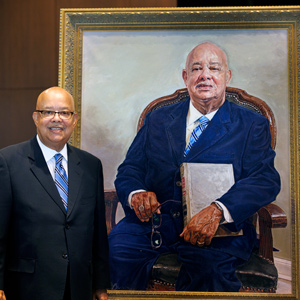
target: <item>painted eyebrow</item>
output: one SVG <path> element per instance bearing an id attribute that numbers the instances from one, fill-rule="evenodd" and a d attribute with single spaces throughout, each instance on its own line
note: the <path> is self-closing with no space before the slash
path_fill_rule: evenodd
<path id="1" fill-rule="evenodd" d="M 223 65 L 219 62 L 210 62 L 209 65 L 217 65 L 221 66 Z M 199 62 L 196 62 L 192 64 L 192 66 L 199 65 L 201 66 L 203 64 Z"/>

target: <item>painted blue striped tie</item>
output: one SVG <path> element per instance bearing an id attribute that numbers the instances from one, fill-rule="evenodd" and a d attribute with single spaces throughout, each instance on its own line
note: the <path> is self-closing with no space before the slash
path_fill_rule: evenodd
<path id="1" fill-rule="evenodd" d="M 66 210 L 67 210 L 68 200 L 68 181 L 66 172 L 62 164 L 62 162 L 63 156 L 59 153 L 54 156 L 56 161 L 55 174 L 55 183 L 59 193 L 62 201 Z"/>
<path id="2" fill-rule="evenodd" d="M 195 127 L 192 133 L 190 138 L 189 143 L 186 148 L 184 152 L 184 157 L 186 157 L 192 147 L 197 141 L 204 130 L 208 124 L 209 123 L 209 119 L 205 116 L 203 116 L 198 120 L 199 124 Z"/>

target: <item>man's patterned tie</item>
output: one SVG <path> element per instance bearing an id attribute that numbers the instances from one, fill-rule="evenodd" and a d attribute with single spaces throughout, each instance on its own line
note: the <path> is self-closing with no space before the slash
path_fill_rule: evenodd
<path id="1" fill-rule="evenodd" d="M 68 181 L 67 177 L 66 172 L 62 164 L 62 162 L 63 156 L 59 153 L 54 156 L 54 157 L 56 161 L 55 174 L 55 183 L 59 193 L 62 201 L 66 210 L 67 210 L 68 200 Z"/>
<path id="2" fill-rule="evenodd" d="M 184 152 L 184 157 L 186 157 L 189 152 L 191 148 L 196 142 L 199 138 L 202 133 L 208 124 L 209 123 L 209 119 L 205 116 L 202 116 L 199 120 L 199 124 L 195 127 L 192 133 L 190 138 L 189 143 L 186 148 Z"/>

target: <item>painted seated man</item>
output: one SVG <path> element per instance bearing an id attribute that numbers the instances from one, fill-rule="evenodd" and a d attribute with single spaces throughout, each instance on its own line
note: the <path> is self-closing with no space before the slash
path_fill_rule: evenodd
<path id="1" fill-rule="evenodd" d="M 197 291 L 234 292 L 239 291 L 241 285 L 235 274 L 236 267 L 248 259 L 253 249 L 256 238 L 256 232 L 250 220 L 251 216 L 262 207 L 275 200 L 280 188 L 280 177 L 274 167 L 275 154 L 270 145 L 271 138 L 267 119 L 256 113 L 226 100 L 225 90 L 231 78 L 231 74 L 224 51 L 212 43 L 204 43 L 195 47 L 189 54 L 182 75 L 189 94 L 190 100 L 160 108 L 148 114 L 143 126 L 139 131 L 127 153 L 125 160 L 119 167 L 115 183 L 118 196 L 126 215 L 111 232 L 109 237 L 111 274 L 113 289 L 146 290 L 152 267 L 159 255 L 163 253 L 177 253 L 182 266 L 176 284 L 176 290 Z M 221 197 L 192 217 L 189 223 L 184 228 L 182 214 L 182 191 L 180 185 L 180 166 L 183 162 L 220 163 L 233 164 L 235 184 Z M 220 222 L 224 222 L 231 231 L 243 230 L 243 236 L 213 238 Z M 206 118 L 201 135 L 190 145 L 194 135 L 193 130 L 197 127 L 202 116 Z M 158 225 L 153 226 L 152 214 L 159 217 Z M 159 236 L 158 245 L 154 239 Z"/>

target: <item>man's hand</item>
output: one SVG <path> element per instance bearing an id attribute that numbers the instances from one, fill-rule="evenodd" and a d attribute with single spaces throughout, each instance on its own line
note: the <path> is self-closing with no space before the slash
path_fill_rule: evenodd
<path id="1" fill-rule="evenodd" d="M 156 209 L 160 204 L 157 200 L 155 193 L 151 192 L 140 192 L 133 194 L 133 195 L 131 199 L 131 204 L 137 216 L 142 222 L 147 221 L 145 222 L 149 221 L 152 216 L 154 212 L 161 214 L 160 209 Z"/>
<path id="2" fill-rule="evenodd" d="M 107 290 L 106 289 L 102 289 L 100 290 L 96 290 L 93 294 L 93 300 L 108 300 Z"/>
<path id="3" fill-rule="evenodd" d="M 6 300 L 6 298 L 5 294 L 3 290 L 0 290 L 0 300 Z"/>
<path id="4" fill-rule="evenodd" d="M 219 210 L 215 204 L 211 204 L 211 205 L 205 208 L 191 218 L 190 222 L 187 224 L 180 235 L 180 237 L 184 237 L 184 240 L 194 245 L 198 245 L 200 248 L 204 245 L 209 245 L 218 228 L 220 222 L 223 216 L 222 212 Z"/>

